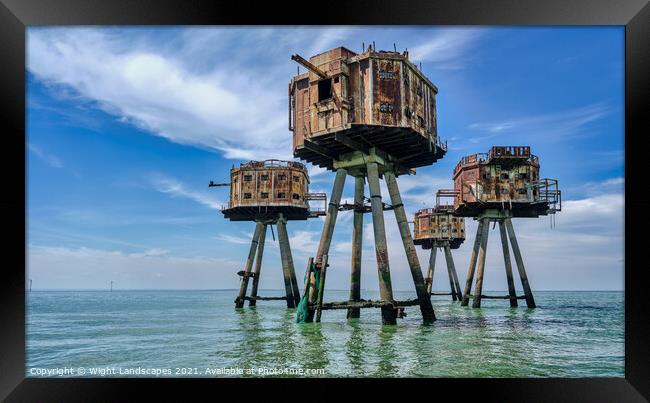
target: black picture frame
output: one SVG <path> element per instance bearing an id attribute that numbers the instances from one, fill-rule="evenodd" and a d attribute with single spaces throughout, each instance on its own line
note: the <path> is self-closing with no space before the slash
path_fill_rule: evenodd
<path id="1" fill-rule="evenodd" d="M 191 400 L 186 395 L 201 392 L 210 400 L 225 398 L 252 399 L 251 393 L 262 394 L 267 401 L 300 399 L 319 400 L 366 398 L 371 395 L 384 398 L 418 399 L 423 398 L 507 402 L 565 401 L 608 402 L 647 401 L 650 397 L 650 365 L 649 298 L 645 295 L 648 269 L 642 251 L 647 235 L 645 210 L 650 204 L 643 196 L 647 187 L 642 163 L 646 160 L 644 141 L 650 79 L 650 6 L 646 0 L 632 0 L 622 4 L 609 0 L 481 0 L 407 1 L 310 2 L 294 3 L 179 0 L 112 0 L 0 0 L 0 93 L 3 128 L 3 152 L 0 160 L 4 179 L 1 204 L 4 210 L 3 275 L 0 279 L 0 339 L 0 398 L 10 401 L 74 401 L 135 400 L 133 393 L 153 393 L 165 400 Z M 186 24 L 215 25 L 413 25 L 625 25 L 625 378 L 595 378 L 457 379 L 445 378 L 423 379 L 46 379 L 25 378 L 25 232 L 27 218 L 25 206 L 25 51 L 26 27 L 38 25 L 182 25 Z"/>

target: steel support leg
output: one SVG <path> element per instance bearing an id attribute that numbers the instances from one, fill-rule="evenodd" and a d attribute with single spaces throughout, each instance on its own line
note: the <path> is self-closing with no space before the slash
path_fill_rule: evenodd
<path id="1" fill-rule="evenodd" d="M 405 251 L 418 298 L 420 303 L 420 307 L 424 323 L 431 323 L 436 320 L 433 308 L 431 302 L 431 298 L 423 278 L 422 271 L 413 240 L 396 179 L 393 172 L 386 172 L 384 175 L 388 189 L 391 201 Z"/>
<path id="2" fill-rule="evenodd" d="M 256 306 L 256 302 L 255 298 L 257 297 L 258 287 L 260 277 L 263 254 L 264 250 L 267 225 L 265 223 L 259 237 L 257 249 L 257 256 L 256 256 L 254 273 L 252 285 L 251 296 L 252 299 L 249 302 L 249 306 Z"/>
<path id="3" fill-rule="evenodd" d="M 536 306 L 530 286 L 527 277 L 523 261 L 513 227 L 510 218 L 506 218 L 505 221 L 506 228 L 509 236 L 518 270 L 525 296 L 528 309 L 529 308 L 535 308 Z"/>
<path id="4" fill-rule="evenodd" d="M 461 305 L 463 306 L 467 306 L 469 301 L 469 297 L 471 292 L 471 288 L 473 281 L 476 265 L 478 255 L 481 242 L 481 238 L 483 231 L 483 220 L 479 220 L 474 244 L 470 259 L 470 260 L 462 302 Z"/>
<path id="5" fill-rule="evenodd" d="M 479 251 L 477 276 L 473 300 L 472 308 L 480 308 L 481 304 L 481 298 L 485 264 L 487 244 L 488 240 L 489 232 L 489 226 L 490 222 L 488 218 L 484 218 L 483 233 L 481 237 L 481 246 Z"/>
<path id="6" fill-rule="evenodd" d="M 431 249 L 429 260 L 427 278 L 427 292 L 430 296 L 432 292 L 432 283 L 434 275 L 435 265 L 437 252 L 437 248 L 435 244 L 434 244 Z"/>
<path id="7" fill-rule="evenodd" d="M 357 211 L 355 208 L 353 219 L 352 251 L 351 266 L 351 284 L 349 300 L 352 302 L 359 302 L 361 297 L 360 292 L 361 265 L 362 257 L 363 221 L 363 211 Z M 354 202 L 356 207 L 363 208 L 364 196 L 364 177 L 355 177 L 355 184 Z M 349 308 L 347 314 L 347 318 L 360 318 L 360 308 Z"/>
<path id="8" fill-rule="evenodd" d="M 322 259 L 320 274 L 320 280 L 318 292 L 316 312 L 315 314 L 316 318 L 315 321 L 320 323 L 321 319 L 323 299 L 324 295 L 324 288 L 327 271 L 328 263 L 327 265 L 328 259 L 328 254 L 323 254 Z"/>
<path id="9" fill-rule="evenodd" d="M 384 175 L 388 189 L 391 201 L 403 244 L 406 254 L 416 291 L 419 301 L 424 323 L 431 323 L 436 320 L 430 297 L 430 293 L 427 292 L 427 287 L 424 281 L 420 264 L 413 241 L 410 229 L 396 179 L 393 172 L 386 172 Z"/>
<path id="10" fill-rule="evenodd" d="M 377 163 L 373 162 L 366 164 L 371 202 L 376 255 L 378 272 L 380 297 L 383 302 L 390 303 L 394 302 L 389 266 L 383 209 L 381 193 L 379 181 L 378 167 Z M 389 307 L 382 307 L 382 323 L 386 325 L 392 325 L 396 324 L 396 309 Z"/>
<path id="11" fill-rule="evenodd" d="M 445 254 L 450 284 L 453 301 L 462 300 L 462 297 L 458 280 L 457 274 L 454 263 L 449 243 L 447 242 L 444 247 Z"/>
<path id="12" fill-rule="evenodd" d="M 236 308 L 242 308 L 244 304 L 247 289 L 250 275 L 258 244 L 261 233 L 264 226 L 261 222 L 257 222 L 256 227 L 251 244 L 249 251 L 249 253 L 244 270 L 244 275 L 241 280 L 240 284 L 240 288 L 238 296 L 235 301 Z"/>
<path id="13" fill-rule="evenodd" d="M 337 217 L 341 197 L 347 174 L 346 169 L 337 169 L 336 176 L 333 187 L 330 201 L 318 249 L 315 260 L 315 263 L 319 265 L 322 263 L 322 256 L 328 254 Z M 308 298 L 310 304 L 314 304 L 318 296 L 318 289 L 315 283 L 315 277 L 311 273 Z M 313 322 L 315 310 L 310 308 L 305 322 Z"/>
<path id="14" fill-rule="evenodd" d="M 288 235 L 286 227 L 286 220 L 281 213 L 277 222 L 278 236 L 282 265 L 283 277 L 284 277 L 286 300 L 288 308 L 295 308 L 297 305 L 292 282 L 292 273 L 295 280 L 295 272 L 292 258 L 289 243 Z"/>
<path id="15" fill-rule="evenodd" d="M 510 305 L 512 307 L 517 307 L 518 305 L 515 288 L 512 269 L 511 260 L 509 251 L 508 240 L 505 226 L 503 220 L 499 220 L 499 225 L 500 235 L 503 253 L 508 286 Z"/>

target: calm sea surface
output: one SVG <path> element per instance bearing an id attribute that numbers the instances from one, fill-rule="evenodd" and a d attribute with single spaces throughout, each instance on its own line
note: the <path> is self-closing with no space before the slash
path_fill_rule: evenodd
<path id="1" fill-rule="evenodd" d="M 438 320 L 431 326 L 423 326 L 418 306 L 406 308 L 407 317 L 398 321 L 398 326 L 382 326 L 379 309 L 361 309 L 361 319 L 346 321 L 344 310 L 324 311 L 321 324 L 296 324 L 294 308 L 287 311 L 285 301 L 259 301 L 257 308 L 234 309 L 235 290 L 211 291 L 33 291 L 27 295 L 27 376 L 60 376 L 51 371 L 64 368 L 75 368 L 74 376 L 94 376 L 125 376 L 152 376 L 143 373 L 144 369 L 170 370 L 164 376 L 260 376 L 259 372 L 232 375 L 229 371 L 264 368 L 263 376 L 293 376 L 298 369 L 324 369 L 322 376 L 383 377 L 624 377 L 624 292 L 535 292 L 537 309 L 509 308 L 507 300 L 483 300 L 481 309 L 463 307 L 444 296 L 437 296 L 432 299 Z M 346 291 L 327 291 L 326 301 L 347 300 Z M 395 292 L 395 299 L 414 299 L 414 292 Z M 283 291 L 261 290 L 260 296 L 279 296 Z M 378 299 L 377 293 L 364 292 L 364 298 Z"/>

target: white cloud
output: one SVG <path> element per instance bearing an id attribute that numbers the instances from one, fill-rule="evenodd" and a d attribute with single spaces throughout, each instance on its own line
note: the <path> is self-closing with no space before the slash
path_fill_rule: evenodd
<path id="1" fill-rule="evenodd" d="M 501 121 L 469 124 L 468 128 L 487 134 L 469 138 L 469 142 L 476 143 L 499 136 L 503 139 L 510 135 L 516 134 L 518 141 L 522 141 L 522 138 L 534 138 L 540 134 L 544 134 L 544 139 L 549 141 L 566 139 L 578 136 L 588 136 L 590 125 L 610 113 L 610 109 L 604 103 L 597 103 L 578 108 L 556 112 L 508 119 Z"/>
<path id="2" fill-rule="evenodd" d="M 289 235 L 290 243 L 292 251 L 295 251 L 301 254 L 305 254 L 310 256 L 314 256 L 317 251 L 321 233 L 318 231 L 310 231 L 301 230 L 295 231 Z"/>
<path id="3" fill-rule="evenodd" d="M 616 193 L 623 193 L 624 187 L 625 182 L 623 177 L 615 177 L 603 181 L 597 182 L 589 182 L 582 184 L 578 189 L 588 196 L 596 196 L 605 194 Z"/>
<path id="4" fill-rule="evenodd" d="M 152 35 L 145 30 L 80 28 L 33 28 L 28 31 L 27 68 L 41 81 L 73 97 L 92 102 L 105 111 L 144 130 L 175 142 L 219 151 L 227 158 L 244 160 L 274 158 L 291 159 L 291 135 L 287 128 L 287 109 L 286 86 L 297 65 L 289 59 L 289 54 L 300 53 L 307 57 L 339 45 L 349 45 L 362 33 L 382 36 L 382 30 L 350 27 L 333 27 L 321 28 L 301 27 L 241 29 L 237 28 L 187 28 L 170 35 L 163 32 Z M 458 67 L 467 57 L 466 53 L 481 33 L 478 29 L 449 28 L 425 31 L 431 37 L 410 50 L 416 60 L 435 63 L 439 68 Z M 398 38 L 406 31 L 394 28 L 391 35 Z M 311 173 L 317 176 L 321 171 L 313 168 Z"/>
<path id="5" fill-rule="evenodd" d="M 28 70 L 46 82 L 70 86 L 83 97 L 97 102 L 99 107 L 146 130 L 175 142 L 220 150 L 229 158 L 245 159 L 279 157 L 290 157 L 290 136 L 286 127 L 286 106 L 281 102 L 283 92 L 265 91 L 267 77 L 247 72 L 225 58 L 210 71 L 202 73 L 192 72 L 184 62 L 164 54 L 159 48 L 157 53 L 149 44 L 138 41 L 129 42 L 126 37 L 112 35 L 105 30 L 80 28 L 75 29 L 37 29 L 29 31 L 28 46 Z"/>
<path id="6" fill-rule="evenodd" d="M 212 209 L 221 210 L 221 208 L 224 204 L 206 192 L 204 192 L 188 189 L 186 185 L 179 181 L 173 178 L 167 177 L 161 174 L 151 174 L 150 180 L 154 189 L 162 193 L 168 194 L 174 197 L 179 197 L 189 199 Z"/>
<path id="7" fill-rule="evenodd" d="M 128 253 L 118 250 L 106 250 L 87 248 L 73 248 L 29 245 L 28 250 L 28 262 L 27 266 L 28 276 L 34 280 L 34 288 L 64 289 L 79 288 L 91 288 L 102 289 L 107 288 L 110 281 L 114 281 L 114 288 L 119 289 L 186 288 L 236 288 L 239 280 L 235 273 L 239 263 L 228 259 L 197 256 L 191 257 L 172 255 L 162 249 L 152 249 L 137 253 Z"/>
<path id="8" fill-rule="evenodd" d="M 222 241 L 235 244 L 250 245 L 252 241 L 252 235 L 248 236 L 248 237 L 232 235 L 233 234 L 222 234 L 224 233 L 217 235 L 216 239 Z"/>
<path id="9" fill-rule="evenodd" d="M 37 146 L 32 144 L 28 144 L 28 149 L 36 156 L 44 161 L 50 166 L 54 168 L 63 168 L 63 163 L 61 159 L 55 155 L 45 151 L 41 148 Z"/>
<path id="10" fill-rule="evenodd" d="M 169 251 L 165 249 L 157 248 L 152 248 L 139 253 L 132 253 L 127 256 L 132 257 L 156 257 L 166 255 L 170 252 Z"/>
<path id="11" fill-rule="evenodd" d="M 436 30 L 428 40 L 417 45 L 409 50 L 409 58 L 415 62 L 429 62 L 434 64 L 437 69 L 456 69 L 464 67 L 468 59 L 467 52 L 485 32 L 484 30 L 471 28 L 451 28 L 443 30 Z"/>

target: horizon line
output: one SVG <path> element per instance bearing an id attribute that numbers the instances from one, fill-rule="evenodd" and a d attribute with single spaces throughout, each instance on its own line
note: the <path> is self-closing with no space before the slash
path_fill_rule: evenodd
<path id="1" fill-rule="evenodd" d="M 238 291 L 238 288 L 113 288 L 113 291 Z M 595 291 L 608 292 L 623 292 L 626 290 L 616 289 L 539 289 L 534 292 L 591 292 Z M 32 291 L 105 291 L 110 292 L 110 290 L 105 288 L 32 288 Z M 487 292 L 508 292 L 508 290 L 498 290 L 483 290 Z M 415 290 L 394 290 L 394 292 L 415 292 Z M 259 290 L 276 291 L 285 291 L 281 289 L 261 289 Z M 332 289 L 328 291 L 349 291 L 349 289 Z M 364 291 L 378 292 L 380 290 L 375 290 L 361 289 Z M 449 290 L 433 290 L 433 292 L 443 292 Z M 26 293 L 30 293 L 30 290 L 26 289 Z"/>

